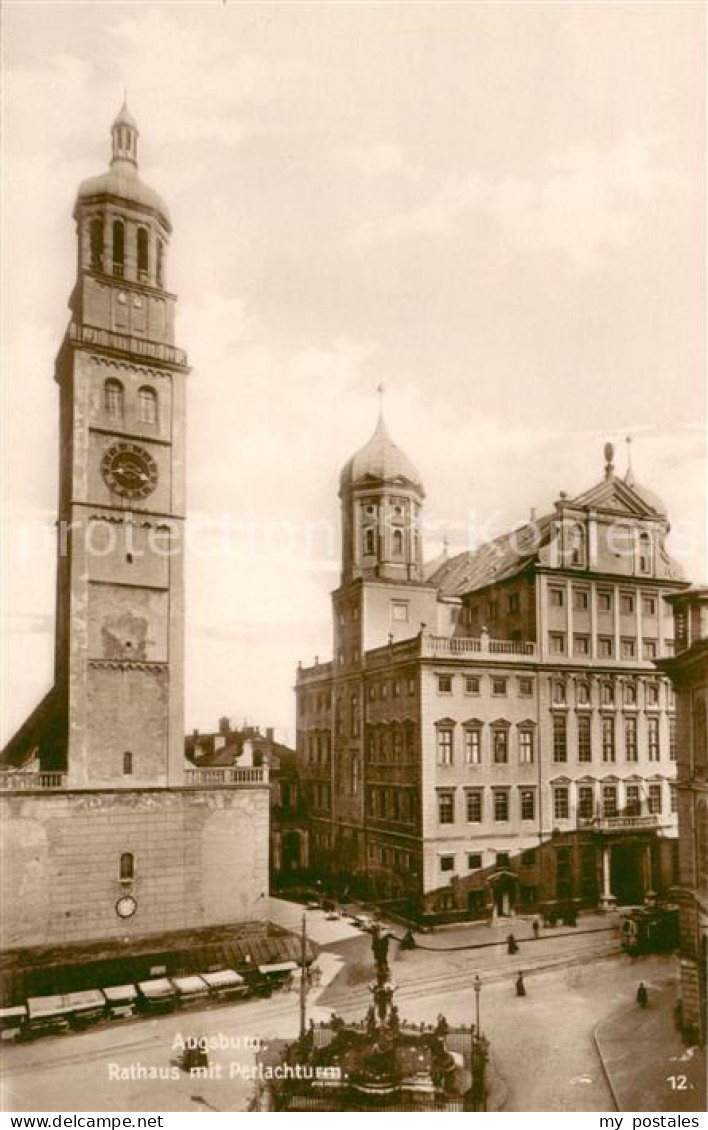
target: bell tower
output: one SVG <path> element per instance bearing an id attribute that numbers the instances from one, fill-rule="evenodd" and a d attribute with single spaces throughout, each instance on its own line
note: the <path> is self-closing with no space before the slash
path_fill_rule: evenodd
<path id="1" fill-rule="evenodd" d="M 69 787 L 134 787 L 176 785 L 183 781 L 183 528 L 185 512 L 185 384 L 188 368 L 185 353 L 174 345 L 175 296 L 166 286 L 166 257 L 172 230 L 169 212 L 159 195 L 138 177 L 138 127 L 124 104 L 111 128 L 112 155 L 108 171 L 81 183 L 74 208 L 77 236 L 77 280 L 70 299 L 71 320 L 57 360 L 55 376 L 60 388 L 61 435 L 55 700 L 66 732 L 63 770 Z"/>

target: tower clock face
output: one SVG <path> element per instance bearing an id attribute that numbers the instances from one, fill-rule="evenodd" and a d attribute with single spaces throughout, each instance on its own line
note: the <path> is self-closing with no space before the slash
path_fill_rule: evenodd
<path id="1" fill-rule="evenodd" d="M 117 494 L 130 499 L 139 499 L 147 497 L 157 487 L 158 477 L 157 464 L 149 452 L 137 444 L 127 441 L 122 441 L 114 444 L 105 451 L 101 464 L 102 475 L 110 489 Z"/>

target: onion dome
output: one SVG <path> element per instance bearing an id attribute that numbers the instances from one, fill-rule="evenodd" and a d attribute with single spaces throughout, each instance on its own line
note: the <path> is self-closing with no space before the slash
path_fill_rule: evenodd
<path id="1" fill-rule="evenodd" d="M 77 204 L 96 203 L 111 199 L 129 203 L 158 214 L 170 231 L 171 223 L 169 210 L 159 194 L 140 179 L 137 166 L 137 143 L 139 132 L 135 121 L 125 103 L 111 126 L 112 154 L 110 168 L 106 173 L 84 180 L 78 189 Z"/>
<path id="2" fill-rule="evenodd" d="M 343 467 L 340 476 L 340 492 L 351 488 L 367 480 L 373 480 L 377 482 L 399 482 L 404 481 L 416 487 L 422 492 L 423 486 L 420 473 L 405 453 L 394 443 L 389 434 L 382 415 L 380 415 L 375 431 L 367 443 L 352 456 Z"/>

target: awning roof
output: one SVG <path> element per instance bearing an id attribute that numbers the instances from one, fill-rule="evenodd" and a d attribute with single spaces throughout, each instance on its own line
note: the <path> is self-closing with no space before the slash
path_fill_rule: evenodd
<path id="1" fill-rule="evenodd" d="M 278 963 L 261 965 L 258 968 L 259 972 L 266 974 L 271 973 L 288 972 L 298 968 L 297 962 L 291 961 Z"/>
<path id="2" fill-rule="evenodd" d="M 64 998 L 65 1002 L 74 1010 L 79 1011 L 83 1009 L 90 1009 L 98 1007 L 103 1008 L 105 1004 L 105 998 L 103 994 L 100 990 L 87 990 L 66 994 Z"/>
<path id="3" fill-rule="evenodd" d="M 138 993 L 136 987 L 130 983 L 125 985 L 108 987 L 103 989 L 103 993 L 108 1001 L 118 1003 L 136 1000 Z"/>
<path id="4" fill-rule="evenodd" d="M 15 1018 L 25 1017 L 27 1014 L 27 1008 L 24 1006 L 16 1006 L 12 1007 L 0 1009 L 0 1021 Z"/>
<path id="5" fill-rule="evenodd" d="M 244 983 L 244 978 L 232 969 L 225 969 L 213 972 L 203 973 L 200 976 L 209 986 L 214 988 L 240 985 Z"/>
<path id="6" fill-rule="evenodd" d="M 173 995 L 175 991 L 170 981 L 165 978 L 159 978 L 157 979 L 139 982 L 138 987 L 141 993 L 148 998 L 158 998 Z"/>
<path id="7" fill-rule="evenodd" d="M 195 975 L 190 976 L 172 977 L 172 983 L 179 992 L 184 994 L 193 993 L 204 993 L 208 991 L 208 986 L 201 976 Z"/>
<path id="8" fill-rule="evenodd" d="M 66 1004 L 63 996 L 55 995 L 53 996 L 32 997 L 27 1000 L 28 1011 L 30 1019 L 46 1017 L 66 1015 L 72 1011 L 72 1007 Z"/>

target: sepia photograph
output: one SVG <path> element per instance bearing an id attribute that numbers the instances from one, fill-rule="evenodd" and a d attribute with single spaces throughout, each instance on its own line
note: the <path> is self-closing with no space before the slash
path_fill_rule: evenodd
<path id="1" fill-rule="evenodd" d="M 596 1130 L 705 1127 L 708 916 L 708 582 L 706 567 L 706 6 L 703 0 L 605 0 L 5 0 L 2 13 L 2 468 L 0 824 L 0 1116 L 5 1127 L 184 1127 L 199 1113 L 495 1113 L 517 1128 L 526 1113 L 568 1114 Z"/>

